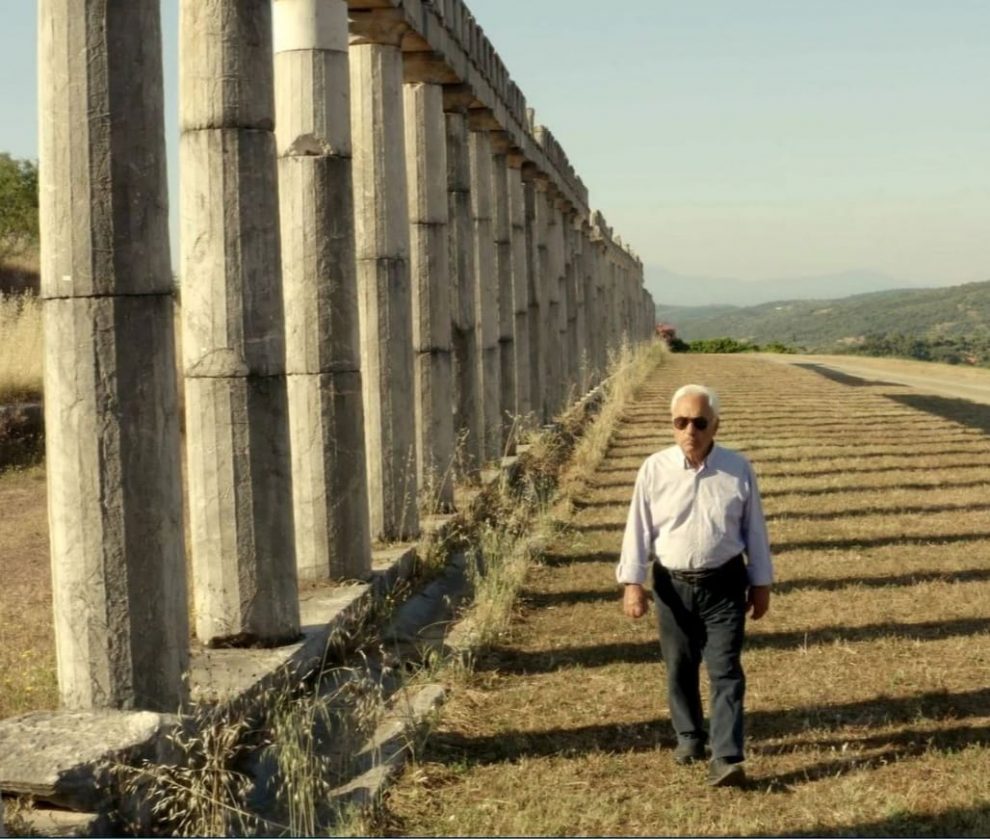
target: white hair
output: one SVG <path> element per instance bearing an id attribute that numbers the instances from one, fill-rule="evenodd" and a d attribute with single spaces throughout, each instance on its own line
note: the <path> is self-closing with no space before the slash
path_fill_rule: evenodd
<path id="1" fill-rule="evenodd" d="M 720 404 L 718 395 L 713 389 L 703 385 L 693 384 L 688 384 L 679 388 L 673 395 L 671 402 L 671 414 L 673 415 L 676 403 L 682 398 L 686 396 L 701 396 L 705 398 L 715 418 L 719 418 Z"/>

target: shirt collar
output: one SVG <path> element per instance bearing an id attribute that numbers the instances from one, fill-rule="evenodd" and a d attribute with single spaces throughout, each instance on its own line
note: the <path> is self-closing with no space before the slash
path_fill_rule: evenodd
<path id="1" fill-rule="evenodd" d="M 701 465 L 695 470 L 688 461 L 687 458 L 682 455 L 682 462 L 684 470 L 688 470 L 700 472 L 705 471 L 708 467 L 709 462 L 715 454 L 717 448 L 717 444 L 714 440 L 711 446 Z"/>

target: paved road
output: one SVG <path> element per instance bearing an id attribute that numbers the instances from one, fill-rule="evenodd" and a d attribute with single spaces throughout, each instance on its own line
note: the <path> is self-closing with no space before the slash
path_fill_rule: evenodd
<path id="1" fill-rule="evenodd" d="M 896 359 L 872 358 L 820 355 L 785 355 L 759 354 L 764 358 L 771 361 L 799 366 L 812 365 L 859 378 L 871 382 L 883 382 L 906 386 L 919 392 L 950 398 L 956 398 L 990 405 L 990 370 Z"/>

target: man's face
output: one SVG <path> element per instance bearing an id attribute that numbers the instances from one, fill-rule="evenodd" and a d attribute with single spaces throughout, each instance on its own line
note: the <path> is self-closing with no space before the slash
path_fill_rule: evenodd
<path id="1" fill-rule="evenodd" d="M 706 397 L 700 395 L 690 394 L 682 397 L 675 403 L 672 416 L 675 423 L 680 423 L 679 418 L 690 419 L 703 418 L 708 421 L 705 430 L 699 430 L 693 422 L 688 422 L 683 429 L 674 428 L 674 437 L 687 459 L 696 465 L 701 462 L 713 441 L 718 427 L 718 420 L 713 414 Z"/>

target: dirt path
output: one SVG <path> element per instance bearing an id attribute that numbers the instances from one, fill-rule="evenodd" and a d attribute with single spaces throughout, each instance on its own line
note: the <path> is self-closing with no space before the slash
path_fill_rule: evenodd
<path id="1" fill-rule="evenodd" d="M 990 830 L 986 785 L 990 761 L 990 410 L 954 399 L 906 392 L 900 385 L 880 385 L 752 358 L 678 356 L 659 369 L 615 435 L 611 449 L 556 543 L 529 575 L 511 637 L 487 656 L 465 683 L 456 683 L 435 735 L 388 798 L 384 829 L 391 834 L 450 834 L 987 835 Z M 634 473 L 646 455 L 669 442 L 667 400 L 676 386 L 692 379 L 718 387 L 725 401 L 720 442 L 746 452 L 758 470 L 769 520 L 778 578 L 770 616 L 750 627 L 747 661 L 749 788 L 713 791 L 703 784 L 705 767 L 676 767 L 653 616 L 636 623 L 622 617 L 613 573 Z"/>
<path id="2" fill-rule="evenodd" d="M 990 369 L 965 367 L 899 359 L 820 355 L 797 356 L 781 355 L 760 355 L 766 359 L 803 367 L 817 368 L 859 378 L 866 382 L 900 385 L 906 386 L 916 391 L 948 398 L 959 398 L 983 404 L 990 404 Z"/>

